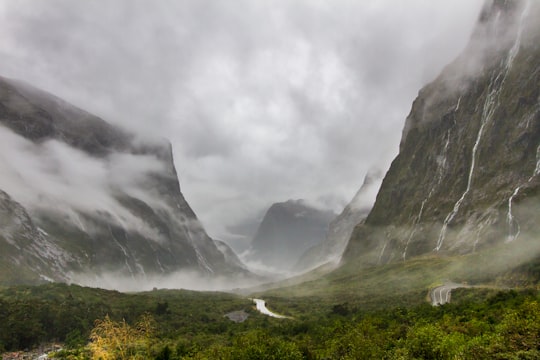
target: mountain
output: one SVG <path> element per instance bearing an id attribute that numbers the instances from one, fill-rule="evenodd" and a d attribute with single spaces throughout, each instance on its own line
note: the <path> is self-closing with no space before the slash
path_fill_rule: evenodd
<path id="1" fill-rule="evenodd" d="M 308 249 L 300 258 L 295 266 L 295 270 L 300 271 L 308 270 L 319 266 L 329 262 L 338 264 L 355 227 L 363 221 L 364 221 L 372 207 L 384 174 L 379 169 L 373 169 L 368 172 L 365 177 L 362 185 L 349 204 L 344 209 L 340 215 L 330 222 L 328 231 L 325 240 Z"/>
<path id="2" fill-rule="evenodd" d="M 170 274 L 183 269 L 210 276 L 229 276 L 248 273 L 230 254 L 225 255 L 207 234 L 181 192 L 173 160 L 171 144 L 164 140 L 150 140 L 137 137 L 67 103 L 59 98 L 21 82 L 0 77 L 0 192 L 0 266 L 2 283 L 33 282 L 43 279 L 67 281 L 77 278 L 77 274 L 99 274 L 112 273 L 133 277 Z"/>
<path id="3" fill-rule="evenodd" d="M 352 261 L 361 266 L 404 260 L 421 255 L 443 255 L 468 254 L 497 246 L 509 249 L 513 247 L 531 248 L 530 256 L 538 249 L 540 170 L 540 21 L 540 3 L 536 1 L 510 1 L 497 0 L 487 2 L 482 12 L 469 44 L 460 56 L 443 70 L 439 77 L 420 91 L 406 120 L 399 151 L 384 179 L 373 208 L 363 224 L 356 227 L 344 255 L 344 261 Z"/>
<path id="4" fill-rule="evenodd" d="M 223 236 L 227 243 L 231 245 L 238 253 L 242 253 L 248 250 L 260 224 L 267 210 L 264 208 L 259 208 L 261 209 L 252 210 L 250 214 L 236 222 L 228 225 L 225 227 L 226 232 Z"/>
<path id="5" fill-rule="evenodd" d="M 225 259 L 228 264 L 232 264 L 238 267 L 239 268 L 247 270 L 247 267 L 243 263 L 238 256 L 234 251 L 226 242 L 219 240 L 214 240 L 214 242 L 219 251 L 222 253 Z"/>
<path id="6" fill-rule="evenodd" d="M 320 210 L 309 205 L 304 200 L 290 200 L 285 202 L 273 204 L 267 211 L 252 241 L 248 258 L 249 262 L 260 262 L 266 266 L 278 269 L 289 270 L 298 260 L 301 255 L 309 248 L 325 239 L 329 224 L 336 215 L 331 211 Z"/>

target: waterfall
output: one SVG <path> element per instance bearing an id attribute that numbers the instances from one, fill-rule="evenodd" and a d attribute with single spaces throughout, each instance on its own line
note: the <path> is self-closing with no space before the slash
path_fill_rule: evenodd
<path id="1" fill-rule="evenodd" d="M 523 10 L 520 16 L 518 29 L 516 39 L 512 47 L 509 52 L 509 55 L 507 59 L 507 68 L 510 68 L 513 62 L 519 51 L 521 44 L 522 33 L 525 20 L 529 13 L 530 7 L 530 0 L 526 0 Z"/>
<path id="2" fill-rule="evenodd" d="M 445 144 L 443 150 L 442 156 L 442 160 L 439 164 L 437 171 L 437 186 L 440 185 L 443 176 L 446 168 L 447 160 L 448 149 L 450 144 L 450 129 L 447 131 Z M 458 102 L 458 107 L 459 105 L 459 100 Z"/>
<path id="3" fill-rule="evenodd" d="M 388 242 L 387 240 L 384 244 L 382 249 L 380 253 L 378 258 L 377 265 L 379 265 L 381 263 L 382 259 L 383 256 L 386 248 L 388 244 Z"/>
<path id="4" fill-rule="evenodd" d="M 453 220 L 458 213 L 463 202 L 469 193 L 471 189 L 477 158 L 477 154 L 479 146 L 484 134 L 486 126 L 490 123 L 496 110 L 499 105 L 499 100 L 500 92 L 503 86 L 507 76 L 519 51 L 521 44 L 521 39 L 524 21 L 529 12 L 529 1 L 527 1 L 521 14 L 518 31 L 513 46 L 511 47 L 505 60 L 502 64 L 502 69 L 497 75 L 493 77 L 488 87 L 488 93 L 484 102 L 480 127 L 477 134 L 475 143 L 472 150 L 471 161 L 467 183 L 467 187 L 455 204 L 452 210 L 446 217 L 443 223 L 436 246 L 434 250 L 439 251 L 442 246 L 446 236 L 448 226 Z"/>
<path id="5" fill-rule="evenodd" d="M 537 104 L 535 108 L 527 117 L 525 123 L 525 127 L 528 129 L 530 126 L 532 120 L 534 119 L 538 112 L 540 112 L 540 104 Z"/>
<path id="6" fill-rule="evenodd" d="M 514 240 L 519 236 L 520 232 L 520 228 L 519 224 L 515 218 L 514 217 L 512 211 L 512 204 L 513 200 L 518 194 L 522 186 L 518 186 L 508 200 L 508 210 L 507 217 L 508 231 L 509 231 L 506 242 L 510 242 Z"/>
<path id="7" fill-rule="evenodd" d="M 406 256 L 410 242 L 416 233 L 419 224 L 423 215 L 425 205 L 432 196 L 436 188 L 441 184 L 444 173 L 446 169 L 448 150 L 450 142 L 450 129 L 447 130 L 446 136 L 446 140 L 440 158 L 437 162 L 438 164 L 436 177 L 437 181 L 431 188 L 426 198 L 422 201 L 419 213 L 418 214 L 413 222 L 413 227 L 409 236 L 406 243 L 404 251 L 402 255 L 403 260 L 406 260 Z M 458 110 L 461 99 L 461 96 L 458 100 L 455 110 L 456 111 Z"/>
<path id="8" fill-rule="evenodd" d="M 501 74 L 500 73 L 494 78 L 493 78 L 488 88 L 488 93 L 483 107 L 482 120 L 472 151 L 471 160 L 471 164 L 468 177 L 466 190 L 462 194 L 458 201 L 455 204 L 451 212 L 445 218 L 437 243 L 435 250 L 439 251 L 444 241 L 448 225 L 456 216 L 463 202 L 471 189 L 474 172 L 476 164 L 476 155 L 485 130 L 486 125 L 489 123 L 498 105 L 498 96 L 500 92 L 500 86 L 495 86 Z"/>
<path id="9" fill-rule="evenodd" d="M 129 255 L 127 250 L 118 240 L 115 236 L 112 230 L 111 225 L 108 225 L 109 231 L 111 236 L 115 243 L 120 249 L 124 255 L 125 263 L 126 267 L 128 270 L 132 278 L 134 278 L 135 277 L 135 273 L 130 265 L 128 260 L 130 256 Z"/>
<path id="10" fill-rule="evenodd" d="M 514 199 L 518 194 L 522 186 L 518 186 L 514 191 L 508 200 L 508 210 L 507 217 L 508 231 L 507 242 L 510 242 L 514 240 L 519 236 L 520 232 L 520 226 L 519 224 L 513 215 L 512 210 L 512 204 Z M 518 30 L 518 34 L 515 42 L 509 53 L 509 59 L 508 57 L 507 67 L 510 67 L 518 52 L 521 44 L 521 37 L 523 29 L 523 25 L 524 21 L 528 14 L 530 6 L 530 1 L 527 1 L 525 5 L 522 13 L 520 19 L 520 24 Z M 536 167 L 532 176 L 528 179 L 527 183 L 531 181 L 538 173 L 540 169 L 539 158 L 540 145 L 537 149 L 536 160 L 537 158 Z M 529 126 L 530 120 L 529 118 L 527 121 L 527 127 Z"/>
<path id="11" fill-rule="evenodd" d="M 159 258 L 159 256 L 156 256 L 155 260 L 156 260 L 158 266 L 159 266 L 161 273 L 165 273 L 166 272 Z M 169 250 L 171 254 L 172 253 L 172 249 L 171 251 L 169 246 Z"/>
<path id="12" fill-rule="evenodd" d="M 188 224 L 187 234 L 196 253 L 197 258 L 199 265 L 202 265 L 209 273 L 213 274 L 215 272 L 214 271 L 210 265 L 207 260 L 201 253 L 195 238 L 198 234 L 194 234 L 189 228 Z"/>
<path id="13" fill-rule="evenodd" d="M 520 234 L 520 226 L 518 222 L 515 218 L 513 214 L 513 202 L 514 198 L 518 195 L 523 185 L 519 185 L 514 191 L 508 200 L 508 208 L 507 217 L 508 231 L 507 242 L 511 242 L 518 238 Z M 536 176 L 540 174 L 540 145 L 538 145 L 536 153 L 536 164 L 533 173 L 529 178 L 525 184 L 530 183 Z"/>
<path id="14" fill-rule="evenodd" d="M 426 203 L 430 197 L 432 193 L 432 191 L 430 191 L 427 198 L 422 201 L 420 210 L 416 218 L 413 223 L 413 227 L 411 232 L 407 240 L 402 257 L 404 261 L 406 260 L 406 256 L 410 242 L 415 234 L 416 232 L 417 227 L 423 214 L 424 207 Z"/>
<path id="15" fill-rule="evenodd" d="M 477 134 L 474 146 L 473 147 L 471 157 L 471 166 L 470 166 L 466 188 L 459 199 L 455 204 L 451 212 L 445 218 L 437 243 L 435 250 L 439 251 L 443 244 L 449 223 L 454 219 L 467 195 L 468 195 L 471 189 L 475 169 L 477 158 L 477 152 L 485 130 L 486 125 L 490 122 L 498 105 L 498 99 L 504 78 L 498 87 L 497 85 L 498 81 L 502 73 L 502 72 L 492 79 L 488 88 L 488 94 L 486 97 L 483 108 L 481 125 Z M 508 68 L 506 68 L 505 77 L 506 76 Z"/>
<path id="16" fill-rule="evenodd" d="M 540 174 L 540 144 L 537 148 L 536 157 L 536 166 L 533 175 L 529 178 L 528 182 L 532 181 L 534 177 L 535 177 Z"/>

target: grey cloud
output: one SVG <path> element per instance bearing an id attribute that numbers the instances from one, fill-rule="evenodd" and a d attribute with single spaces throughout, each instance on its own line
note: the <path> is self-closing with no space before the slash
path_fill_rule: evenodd
<path id="1" fill-rule="evenodd" d="M 227 228 L 274 202 L 291 198 L 322 199 L 337 206 L 352 198 L 368 169 L 375 163 L 385 168 L 396 153 L 405 118 L 420 87 L 434 78 L 444 65 L 457 56 L 467 41 L 484 0 L 443 2 L 415 0 L 405 2 L 385 1 L 240 0 L 235 3 L 212 0 L 159 1 L 155 2 L 118 0 L 103 2 L 59 0 L 50 1 L 26 0 L 16 1 L 0 0 L 0 74 L 26 80 L 111 121 L 142 133 L 166 137 L 171 140 L 184 194 L 212 236 L 227 237 Z"/>
<path id="2" fill-rule="evenodd" d="M 204 276 L 199 273 L 190 271 L 180 271 L 164 276 L 149 275 L 145 276 L 127 276 L 121 273 L 109 272 L 97 274 L 72 274 L 72 282 L 86 286 L 103 288 L 108 289 L 126 292 L 149 291 L 154 288 L 177 289 L 181 288 L 186 289 L 202 291 L 229 291 L 235 289 L 248 287 L 257 285 L 259 283 L 253 278 L 239 276 L 233 279 L 217 275 L 212 277 Z"/>
<path id="3" fill-rule="evenodd" d="M 164 173 L 165 165 L 155 157 L 146 155 L 114 154 L 104 159 L 95 158 L 55 140 L 50 140 L 40 144 L 32 143 L 0 125 L 0 188 L 8 193 L 30 211 L 52 211 L 67 216 L 84 228 L 76 213 L 85 212 L 107 214 L 114 217 L 114 221 L 121 223 L 124 227 L 138 231 L 143 234 L 151 234 L 153 238 L 159 238 L 156 232 L 138 219 L 116 200 L 118 189 L 158 207 L 167 209 L 166 204 L 156 203 L 156 196 L 147 188 L 148 176 L 156 172 Z"/>

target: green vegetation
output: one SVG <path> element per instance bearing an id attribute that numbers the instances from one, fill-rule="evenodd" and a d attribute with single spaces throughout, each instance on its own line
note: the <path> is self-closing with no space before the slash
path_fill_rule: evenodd
<path id="1" fill-rule="evenodd" d="M 29 348 L 44 342 L 59 341 L 65 344 L 65 349 L 56 354 L 56 358 L 73 359 L 396 359 L 529 359 L 540 357 L 540 294 L 535 290 L 458 289 L 453 292 L 453 303 L 434 308 L 425 301 L 425 292 L 397 298 L 390 297 L 378 307 L 372 304 L 364 308 L 362 302 L 346 302 L 331 295 L 284 297 L 274 295 L 265 297 L 271 309 L 293 315 L 295 319 L 275 319 L 259 314 L 249 299 L 234 294 L 196 292 L 181 290 L 159 290 L 143 293 L 131 294 L 59 284 L 34 287 L 13 287 L 0 289 L 0 349 L 4 351 Z M 228 312 L 243 309 L 251 315 L 244 323 L 234 323 L 223 316 Z M 417 301 L 412 301 L 413 296 L 421 296 Z"/>

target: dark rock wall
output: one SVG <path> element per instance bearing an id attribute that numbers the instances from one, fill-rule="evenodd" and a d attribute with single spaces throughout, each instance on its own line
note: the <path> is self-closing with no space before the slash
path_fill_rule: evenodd
<path id="1" fill-rule="evenodd" d="M 365 264 L 375 264 L 404 259 L 421 254 L 468 253 L 493 244 L 535 238 L 537 230 L 539 176 L 540 140 L 540 4 L 533 1 L 488 1 L 470 43 L 461 56 L 448 66 L 437 79 L 421 90 L 406 121 L 399 154 L 393 162 L 384 180 L 375 204 L 364 224 L 355 229 L 345 255 L 348 259 L 362 257 Z"/>
<path id="2" fill-rule="evenodd" d="M 27 224 L 26 229 L 11 230 L 9 217 L 4 217 L 0 233 L 5 235 L 0 241 L 5 249 L 1 260 L 6 268 L 15 269 L 19 268 L 36 276 L 43 275 L 58 280 L 64 280 L 69 272 L 86 272 L 97 273 L 111 271 L 133 276 L 156 274 L 166 274 L 180 270 L 192 270 L 210 275 L 217 274 L 225 276 L 246 271 L 236 264 L 227 261 L 212 239 L 208 236 L 181 192 L 172 154 L 172 146 L 166 141 L 145 142 L 97 117 L 75 107 L 52 95 L 17 81 L 0 78 L 0 124 L 33 143 L 40 144 L 50 140 L 61 142 L 90 156 L 106 162 L 109 156 L 123 154 L 147 156 L 162 164 L 162 170 L 145 175 L 145 183 L 141 185 L 147 193 L 152 194 L 152 203 L 131 194 L 118 187 L 110 190 L 115 201 L 128 213 L 135 225 L 117 214 L 100 211 L 88 211 L 76 209 L 57 211 L 46 206 L 33 209 L 25 209 L 5 194 L 7 200 L 2 202 L 7 211 L 22 208 L 24 216 L 10 220 Z M 34 249 L 32 253 L 22 251 L 16 256 L 8 256 L 7 249 L 16 250 L 6 237 L 11 235 L 14 243 Z M 47 247 L 52 247 L 68 261 L 53 262 L 47 254 Z"/>

